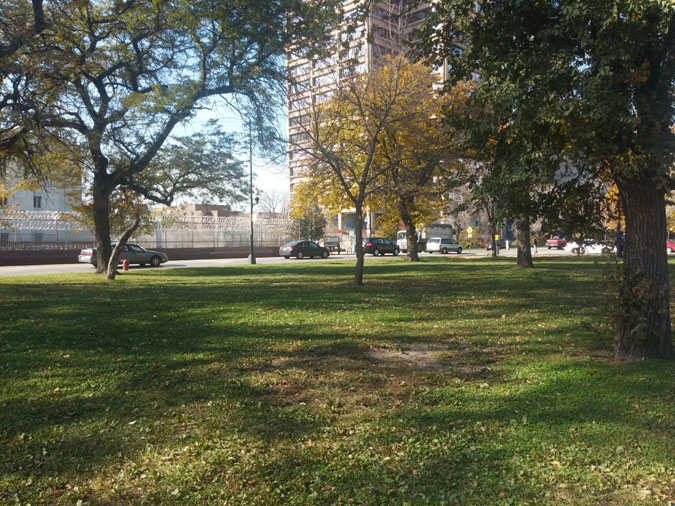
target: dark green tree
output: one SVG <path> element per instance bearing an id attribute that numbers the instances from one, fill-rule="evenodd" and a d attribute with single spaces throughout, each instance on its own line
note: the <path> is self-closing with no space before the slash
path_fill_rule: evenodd
<path id="1" fill-rule="evenodd" d="M 611 201 L 607 196 L 607 188 L 603 185 L 594 180 L 586 181 L 570 180 L 552 189 L 542 199 L 542 228 L 551 232 L 557 232 L 569 237 L 574 237 L 579 246 L 579 253 L 583 252 L 582 247 L 588 242 L 599 242 L 605 239 L 605 230 L 609 221 L 612 216 Z"/>
<path id="2" fill-rule="evenodd" d="M 552 185 L 556 168 L 566 163 L 588 178 L 606 177 L 617 186 L 626 224 L 626 246 L 616 331 L 615 349 L 617 358 L 673 357 L 666 255 L 665 196 L 672 186 L 671 173 L 675 139 L 672 129 L 675 58 L 675 11 L 671 2 L 660 0 L 639 2 L 623 0 L 571 0 L 551 1 L 529 0 L 440 0 L 428 20 L 422 40 L 426 54 L 435 62 L 447 59 L 457 79 L 478 75 L 479 83 L 471 99 L 506 119 L 500 126 L 500 134 L 515 143 L 513 150 L 502 144 L 509 157 L 508 171 L 535 171 L 536 178 L 549 173 Z M 469 134 L 484 135 L 486 129 L 494 132 L 494 124 L 485 124 L 478 117 Z"/>
<path id="3" fill-rule="evenodd" d="M 326 218 L 319 206 L 314 205 L 306 208 L 301 216 L 293 220 L 294 231 L 297 237 L 316 241 L 324 236 L 326 222 Z M 297 209 L 295 211 L 297 214 Z"/>
<path id="4" fill-rule="evenodd" d="M 38 40 L 47 27 L 42 0 L 34 0 L 30 3 L 23 0 L 3 0 L 0 4 L 0 181 L 25 178 L 37 184 L 45 182 L 48 174 L 40 163 L 40 158 L 56 140 L 36 134 L 37 126 L 35 119 L 38 112 L 49 108 L 55 93 L 55 87 L 43 88 L 39 87 L 25 60 L 19 57 L 24 49 Z M 38 93 L 41 95 L 39 100 L 35 98 Z"/>

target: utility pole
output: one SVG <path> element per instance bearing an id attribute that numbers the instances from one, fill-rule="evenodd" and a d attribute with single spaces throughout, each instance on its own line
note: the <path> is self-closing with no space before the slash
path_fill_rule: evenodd
<path id="1" fill-rule="evenodd" d="M 253 198 L 253 167 L 252 130 L 252 123 L 249 119 L 249 159 L 250 185 L 249 189 L 250 197 L 250 253 L 249 257 L 250 261 L 250 264 L 256 264 L 256 260 L 254 250 L 254 239 L 253 216 L 253 209 L 254 205 Z"/>

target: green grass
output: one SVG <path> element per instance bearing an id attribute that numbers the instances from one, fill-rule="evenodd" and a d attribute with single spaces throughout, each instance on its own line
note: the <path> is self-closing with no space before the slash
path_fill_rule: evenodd
<path id="1" fill-rule="evenodd" d="M 0 503 L 109 504 L 662 504 L 675 499 L 675 363 L 662 361 L 617 363 L 611 357 L 611 326 L 607 317 L 613 292 L 609 266 L 595 258 L 537 259 L 536 270 L 516 270 L 513 259 L 470 258 L 435 257 L 413 266 L 400 259 L 366 263 L 365 287 L 352 287 L 352 263 L 291 261 L 287 264 L 195 269 L 134 270 L 111 283 L 94 274 L 0 278 Z"/>

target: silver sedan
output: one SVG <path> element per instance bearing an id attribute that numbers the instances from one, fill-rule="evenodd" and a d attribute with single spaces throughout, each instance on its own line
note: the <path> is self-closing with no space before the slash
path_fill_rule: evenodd
<path id="1" fill-rule="evenodd" d="M 168 256 L 162 252 L 147 250 L 140 246 L 132 243 L 126 243 L 120 256 L 119 261 L 126 260 L 131 264 L 138 264 L 142 266 L 148 264 L 157 267 L 168 261 Z M 96 266 L 96 248 L 87 248 L 80 251 L 78 261 L 82 263 L 89 263 Z M 115 244 L 110 245 L 114 248 Z"/>

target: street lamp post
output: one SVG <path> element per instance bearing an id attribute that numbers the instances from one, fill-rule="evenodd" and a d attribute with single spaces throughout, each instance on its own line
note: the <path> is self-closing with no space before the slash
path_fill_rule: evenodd
<path id="1" fill-rule="evenodd" d="M 256 264 L 256 260 L 254 250 L 254 240 L 253 217 L 253 209 L 254 205 L 253 192 L 253 168 L 252 163 L 253 159 L 252 152 L 252 125 L 249 120 L 249 168 L 250 184 L 249 188 L 250 206 L 250 253 L 249 257 L 250 261 L 250 264 Z"/>

